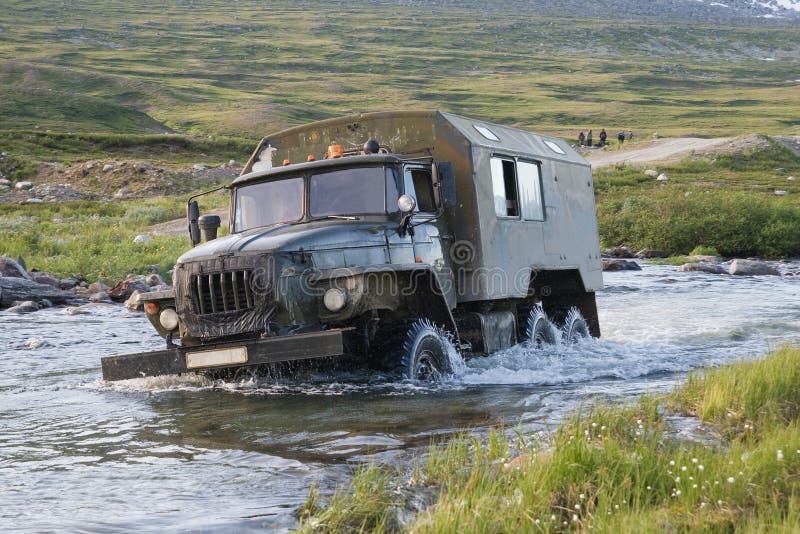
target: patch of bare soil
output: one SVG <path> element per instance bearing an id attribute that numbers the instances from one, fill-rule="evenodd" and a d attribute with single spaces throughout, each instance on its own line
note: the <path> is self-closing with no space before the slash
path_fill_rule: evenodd
<path id="1" fill-rule="evenodd" d="M 32 188 L 21 190 L 14 187 L 0 191 L 0 202 L 63 201 L 86 199 L 121 199 L 183 194 L 229 182 L 238 176 L 242 167 L 236 163 L 213 167 L 202 165 L 159 165 L 138 161 L 89 161 L 68 166 L 61 163 L 41 163 L 35 176 L 26 181 L 32 182 Z"/>
<path id="2" fill-rule="evenodd" d="M 731 138 L 714 138 L 708 139 L 691 137 L 660 139 L 624 146 L 620 149 L 610 147 L 598 150 L 594 149 L 584 155 L 594 168 L 620 164 L 644 164 L 656 162 L 666 162 L 677 161 L 689 157 L 711 157 L 720 154 L 740 153 L 744 151 L 770 147 L 769 141 L 765 136 L 757 134 Z"/>

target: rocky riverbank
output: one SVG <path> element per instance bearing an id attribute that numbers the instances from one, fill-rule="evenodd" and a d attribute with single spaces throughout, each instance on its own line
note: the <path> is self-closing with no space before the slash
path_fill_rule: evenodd
<path id="1" fill-rule="evenodd" d="M 29 313 L 58 305 L 66 305 L 68 313 L 82 313 L 86 305 L 122 303 L 131 311 L 142 311 L 142 305 L 139 300 L 139 295 L 152 291 L 172 289 L 157 272 L 146 275 L 129 275 L 111 287 L 99 281 L 91 283 L 74 276 L 60 279 L 52 274 L 31 269 L 29 272 L 22 257 L 16 260 L 6 257 L 0 257 L 0 308 L 6 308 L 6 312 L 21 313 Z"/>

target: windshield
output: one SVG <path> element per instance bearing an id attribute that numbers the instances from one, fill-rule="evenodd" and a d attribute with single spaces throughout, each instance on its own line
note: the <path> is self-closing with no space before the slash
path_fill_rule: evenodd
<path id="1" fill-rule="evenodd" d="M 336 215 L 381 214 L 386 213 L 386 183 L 390 178 L 393 185 L 395 179 L 389 170 L 382 167 L 363 167 L 346 169 L 312 175 L 309 180 L 310 199 L 309 204 L 309 216 L 314 217 L 320 217 Z"/>
<path id="2" fill-rule="evenodd" d="M 376 214 L 398 211 L 396 207 L 398 192 L 393 168 L 380 166 L 348 168 L 313 174 L 308 177 L 308 217 L 315 218 Z M 279 223 L 296 222 L 304 219 L 305 177 L 294 177 L 239 187 L 236 193 L 234 231 L 238 232 Z"/>
<path id="3" fill-rule="evenodd" d="M 270 182 L 265 182 L 238 188 L 236 195 L 235 221 L 234 226 L 237 232 L 278 223 L 298 221 L 303 217 L 303 199 L 304 177 L 299 177 Z"/>

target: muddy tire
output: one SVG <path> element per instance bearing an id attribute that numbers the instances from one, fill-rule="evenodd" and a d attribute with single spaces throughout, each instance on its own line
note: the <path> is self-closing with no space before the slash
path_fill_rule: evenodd
<path id="1" fill-rule="evenodd" d="M 538 304 L 531 309 L 529 314 L 524 339 L 536 348 L 540 348 L 546 345 L 552 345 L 556 343 L 555 329 L 552 323 L 548 318 L 541 305 Z"/>
<path id="2" fill-rule="evenodd" d="M 445 375 L 452 373 L 452 369 L 448 352 L 448 343 L 443 332 L 429 321 L 425 319 L 416 319 L 398 324 L 394 327 L 395 333 L 387 338 L 387 342 L 381 345 L 385 348 L 384 369 L 401 380 L 407 379 L 425 382 L 437 382 Z"/>
<path id="3" fill-rule="evenodd" d="M 591 337 L 588 324 L 577 308 L 573 307 L 569 311 L 565 319 L 563 329 L 563 339 L 565 344 L 572 344 Z"/>

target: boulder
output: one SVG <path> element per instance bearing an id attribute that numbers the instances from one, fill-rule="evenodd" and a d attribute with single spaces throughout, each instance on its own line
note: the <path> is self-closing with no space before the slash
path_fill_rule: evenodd
<path id="1" fill-rule="evenodd" d="M 701 272 L 713 274 L 728 274 L 728 270 L 719 264 L 703 262 L 697 263 L 686 263 L 679 266 L 677 270 L 683 272 Z"/>
<path id="2" fill-rule="evenodd" d="M 0 278 L 0 307 L 7 307 L 14 306 L 17 301 L 29 301 L 40 302 L 44 299 L 57 303 L 65 302 L 66 300 L 75 297 L 72 293 L 63 291 L 46 284 L 41 284 L 27 278 L 17 277 L 6 277 L 4 276 Z"/>
<path id="3" fill-rule="evenodd" d="M 19 190 L 29 190 L 33 188 L 33 183 L 29 181 L 21 181 L 23 182 L 18 182 L 15 184 L 15 188 Z"/>
<path id="4" fill-rule="evenodd" d="M 722 260 L 717 256 L 705 255 L 692 255 L 686 257 L 687 261 L 697 263 L 718 263 Z"/>
<path id="5" fill-rule="evenodd" d="M 609 271 L 641 270 L 641 268 L 637 262 L 628 260 L 620 259 L 602 259 L 602 271 Z"/>
<path id="6" fill-rule="evenodd" d="M 112 301 L 106 292 L 96 292 L 98 293 L 89 294 L 87 298 L 90 302 L 97 303 L 111 303 Z"/>
<path id="7" fill-rule="evenodd" d="M 42 199 L 38 198 L 28 198 L 21 203 L 26 204 L 36 204 L 45 202 Z"/>
<path id="8" fill-rule="evenodd" d="M 659 175 L 658 171 L 652 169 L 648 169 L 644 171 L 644 173 L 645 175 L 650 177 L 655 178 Z"/>
<path id="9" fill-rule="evenodd" d="M 779 196 L 785 196 L 788 192 L 785 190 L 774 190 L 774 195 Z"/>
<path id="10" fill-rule="evenodd" d="M 68 277 L 59 281 L 59 285 L 60 289 L 65 290 L 73 289 L 80 284 L 80 280 L 74 277 Z"/>
<path id="11" fill-rule="evenodd" d="M 15 302 L 13 306 L 6 311 L 13 313 L 29 313 L 37 311 L 40 309 L 38 304 L 33 301 L 24 301 L 20 302 Z"/>
<path id="12" fill-rule="evenodd" d="M 131 311 L 143 311 L 144 308 L 143 303 L 140 299 L 142 293 L 136 289 L 124 303 L 125 307 Z"/>
<path id="13" fill-rule="evenodd" d="M 113 197 L 116 199 L 119 199 L 127 197 L 129 195 L 130 191 L 127 187 L 122 187 L 114 193 Z"/>
<path id="14" fill-rule="evenodd" d="M 734 259 L 730 266 L 729 271 L 730 275 L 742 275 L 746 276 L 751 275 L 780 275 L 780 272 L 773 266 L 763 261 L 742 259 Z"/>
<path id="15" fill-rule="evenodd" d="M 8 257 L 4 256 L 0 256 L 0 276 L 22 278 L 29 280 L 31 280 L 31 278 L 23 264 Z"/>
<path id="16" fill-rule="evenodd" d="M 89 293 L 106 292 L 111 288 L 104 283 L 99 281 L 91 284 L 86 288 Z"/>
<path id="17" fill-rule="evenodd" d="M 144 234 L 139 234 L 141 235 L 137 235 L 134 239 L 133 242 L 137 244 L 145 244 L 149 243 L 153 241 L 153 238 L 148 235 Z"/>
<path id="18" fill-rule="evenodd" d="M 648 249 L 644 249 L 636 253 L 635 257 L 641 259 L 664 258 L 670 257 L 668 253 L 661 251 Z"/>
<path id="19" fill-rule="evenodd" d="M 5 178 L 0 178 L 0 186 L 9 186 L 11 185 L 11 181 Z"/>
<path id="20" fill-rule="evenodd" d="M 668 176 L 664 173 L 660 173 L 656 179 L 656 180 L 660 182 L 664 182 L 668 181 Z"/>
<path id="21" fill-rule="evenodd" d="M 39 272 L 36 271 L 29 273 L 32 280 L 38 283 L 45 284 L 49 285 L 57 289 L 62 289 L 60 286 L 60 280 L 46 272 Z"/>
<path id="22" fill-rule="evenodd" d="M 153 273 L 148 275 L 145 279 L 146 284 L 150 287 L 160 286 L 164 284 L 164 280 L 157 273 Z"/>
<path id="23" fill-rule="evenodd" d="M 192 166 L 195 171 L 204 171 L 208 168 L 204 165 L 200 164 L 196 164 Z"/>
<path id="24" fill-rule="evenodd" d="M 635 256 L 632 250 L 625 246 L 618 246 L 605 252 L 610 256 L 616 258 L 631 259 Z"/>
<path id="25" fill-rule="evenodd" d="M 106 292 L 113 301 L 124 301 L 130 297 L 135 291 L 142 293 L 149 292 L 150 288 L 143 280 L 127 279 L 119 282 L 112 288 Z"/>
<path id="26" fill-rule="evenodd" d="M 102 169 L 103 172 L 108 172 L 112 170 L 113 169 L 113 165 L 111 164 L 105 164 Z"/>

